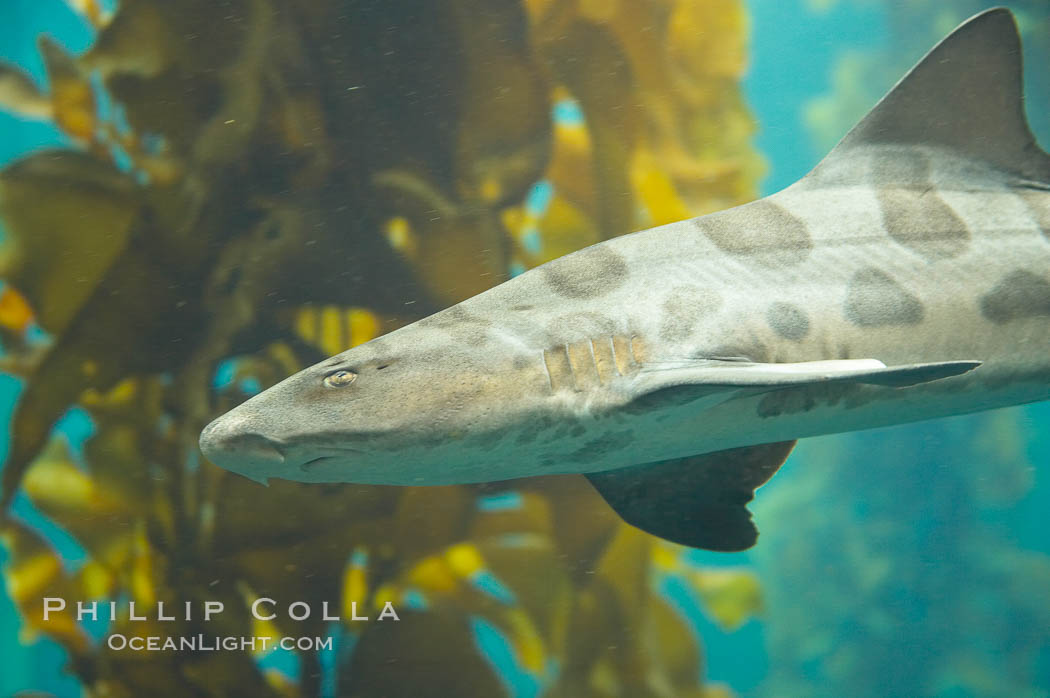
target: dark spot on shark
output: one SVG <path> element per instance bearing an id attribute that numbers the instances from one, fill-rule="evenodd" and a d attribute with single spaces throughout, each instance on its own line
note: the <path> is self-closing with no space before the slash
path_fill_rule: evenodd
<path id="1" fill-rule="evenodd" d="M 458 344 L 483 345 L 489 342 L 488 329 L 492 323 L 485 318 L 472 314 L 460 305 L 456 305 L 429 317 L 419 321 L 420 326 L 430 327 L 444 331 Z"/>
<path id="2" fill-rule="evenodd" d="M 988 390 L 1007 390 L 1016 391 L 1020 385 L 1039 386 L 1038 392 L 1043 392 L 1043 387 L 1050 383 L 1050 370 L 1043 368 L 1027 368 L 1017 367 L 1012 370 L 1001 370 L 997 372 L 991 372 L 982 376 L 978 371 L 977 376 L 980 383 Z"/>
<path id="3" fill-rule="evenodd" d="M 885 273 L 873 268 L 866 268 L 856 273 L 849 284 L 844 310 L 846 318 L 853 324 L 864 327 L 902 326 L 918 324 L 924 319 L 924 309 L 921 302 Z"/>
<path id="4" fill-rule="evenodd" d="M 557 422 L 549 415 L 544 414 L 539 416 L 522 430 L 515 442 L 516 445 L 521 446 L 527 445 L 534 442 L 544 432 L 552 428 Z"/>
<path id="5" fill-rule="evenodd" d="M 933 189 L 927 189 L 921 190 L 897 188 L 876 190 L 884 225 L 888 233 L 896 242 L 931 261 L 954 257 L 965 252 L 969 245 L 971 234 L 965 223 Z"/>
<path id="6" fill-rule="evenodd" d="M 722 304 L 722 299 L 715 291 L 690 285 L 681 285 L 673 288 L 664 301 L 661 308 L 660 339 L 671 342 L 683 340 L 690 336 L 701 319 L 718 311 Z"/>
<path id="7" fill-rule="evenodd" d="M 766 315 L 767 321 L 774 331 L 783 338 L 793 341 L 800 341 L 808 335 L 810 328 L 810 323 L 806 313 L 796 306 L 788 303 L 776 302 L 769 307 Z"/>
<path id="8" fill-rule="evenodd" d="M 833 406 L 857 393 L 862 386 L 855 384 L 830 383 L 810 386 L 802 388 L 779 390 L 764 395 L 757 405 L 756 414 L 762 419 L 808 412 L 819 406 Z"/>
<path id="9" fill-rule="evenodd" d="M 647 414 L 657 411 L 675 409 L 685 406 L 718 391 L 718 388 L 702 385 L 683 385 L 664 388 L 640 395 L 621 408 L 622 412 L 630 415 Z"/>
<path id="10" fill-rule="evenodd" d="M 1019 193 L 1020 198 L 1024 201 L 1045 238 L 1050 241 L 1050 192 L 1039 190 L 1026 190 Z"/>
<path id="11" fill-rule="evenodd" d="M 768 345 L 759 341 L 749 340 L 732 341 L 717 345 L 694 354 L 692 358 L 709 359 L 714 359 L 726 361 L 738 361 L 754 363 L 766 363 L 774 361 L 773 353 Z"/>
<path id="12" fill-rule="evenodd" d="M 760 200 L 738 208 L 704 216 L 694 220 L 695 225 L 722 251 L 752 261 L 763 266 L 774 267 L 797 264 L 805 260 L 814 246 L 806 224 L 782 207 L 768 200 Z"/>
<path id="13" fill-rule="evenodd" d="M 1017 270 L 1007 275 L 987 294 L 980 299 L 980 306 L 983 316 L 997 324 L 1003 324 L 1013 320 L 1043 316 L 1050 316 L 1050 281 L 1043 277 L 1027 270 Z"/>
<path id="14" fill-rule="evenodd" d="M 585 443 L 582 447 L 568 454 L 565 460 L 569 463 L 590 463 L 600 460 L 609 454 L 619 451 L 631 445 L 634 440 L 633 431 L 626 430 L 602 435 Z"/>
<path id="15" fill-rule="evenodd" d="M 479 450 L 486 452 L 493 450 L 499 446 L 506 434 L 499 431 L 491 431 L 481 434 L 476 437 L 475 442 Z"/>
<path id="16" fill-rule="evenodd" d="M 556 427 L 551 434 L 550 440 L 555 440 L 581 436 L 586 430 L 576 417 L 565 417 L 558 421 Z"/>
<path id="17" fill-rule="evenodd" d="M 515 446 L 525 446 L 534 442 L 539 435 L 541 429 L 531 426 L 523 430 L 519 435 L 515 441 Z"/>
<path id="18" fill-rule="evenodd" d="M 548 284 L 555 293 L 568 298 L 583 299 L 599 297 L 620 288 L 626 281 L 629 273 L 628 266 L 624 259 L 607 245 L 598 245 L 552 261 L 540 267 Z"/>

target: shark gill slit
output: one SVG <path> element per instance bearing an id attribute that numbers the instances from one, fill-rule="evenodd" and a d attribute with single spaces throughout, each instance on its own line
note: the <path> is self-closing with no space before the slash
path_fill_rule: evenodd
<path id="1" fill-rule="evenodd" d="M 633 335 L 630 340 L 630 345 L 631 357 L 636 366 L 640 366 L 645 363 L 648 357 L 648 350 L 647 345 L 643 338 L 637 335 Z"/>
<path id="2" fill-rule="evenodd" d="M 632 359 L 629 340 L 620 335 L 613 335 L 612 340 L 612 348 L 615 365 L 619 374 L 625 377 L 630 372 Z"/>
<path id="3" fill-rule="evenodd" d="M 566 345 L 566 351 L 569 361 L 569 365 L 573 380 L 574 387 L 577 392 L 584 392 L 597 388 L 600 384 L 600 380 L 595 362 L 590 340 L 577 341 Z"/>
<path id="4" fill-rule="evenodd" d="M 563 344 L 554 348 L 544 351 L 544 359 L 553 393 L 566 388 L 575 391 L 575 384 L 569 359 L 567 345 Z"/>
<path id="5" fill-rule="evenodd" d="M 613 335 L 562 344 L 542 352 L 544 366 L 551 391 L 569 390 L 573 392 L 585 392 L 599 388 L 620 376 L 626 376 L 635 371 L 645 360 L 648 350 L 644 340 L 637 336 Z"/>
<path id="6" fill-rule="evenodd" d="M 601 386 L 604 382 L 602 378 L 602 374 L 598 363 L 597 356 L 594 349 L 594 344 L 593 340 L 585 340 L 584 344 L 589 354 L 590 365 L 593 369 L 598 386 Z"/>
<path id="7" fill-rule="evenodd" d="M 550 361 L 547 350 L 543 350 L 541 354 L 546 376 L 548 380 L 549 387 L 552 393 L 554 392 L 554 384 L 552 374 L 550 368 Z"/>
<path id="8" fill-rule="evenodd" d="M 613 346 L 611 337 L 602 337 L 596 340 L 591 340 L 591 348 L 600 384 L 606 384 L 612 381 L 618 374 L 616 367 Z"/>

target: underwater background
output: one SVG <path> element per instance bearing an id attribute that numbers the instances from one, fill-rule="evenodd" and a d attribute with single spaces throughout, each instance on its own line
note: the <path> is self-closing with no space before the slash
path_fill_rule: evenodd
<path id="1" fill-rule="evenodd" d="M 436 489 L 274 484 L 266 489 L 200 461 L 195 437 L 207 420 L 294 370 L 483 290 L 512 274 L 607 237 L 735 205 L 775 191 L 803 176 L 915 61 L 968 15 L 1000 3 L 1015 10 L 1025 43 L 1028 115 L 1041 144 L 1050 148 L 1050 6 L 1043 0 L 617 0 L 292 1 L 272 0 L 6 0 L 0 8 L 0 343 L 0 404 L 10 412 L 2 493 L 14 496 L 0 551 L 6 592 L 0 600 L 0 696 L 29 690 L 59 696 L 314 696 L 1050 696 L 1050 490 L 1050 404 L 1042 404 L 868 432 L 804 440 L 751 506 L 762 534 L 752 551 L 731 555 L 681 550 L 620 523 L 582 479 L 566 477 Z M 223 599 L 228 609 L 221 623 L 76 622 L 70 613 L 40 622 L 43 596 L 141 601 Z M 316 652 L 123 653 L 108 651 L 101 637 L 124 634 L 333 635 L 335 649 Z M 258 597 L 376 607 L 393 598 L 403 619 L 397 624 L 254 623 L 244 609 Z"/>

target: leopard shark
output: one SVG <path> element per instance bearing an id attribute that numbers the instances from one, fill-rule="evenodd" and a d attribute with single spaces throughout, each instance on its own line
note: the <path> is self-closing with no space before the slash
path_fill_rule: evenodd
<path id="1" fill-rule="evenodd" d="M 206 459 L 249 478 L 398 485 L 445 485 L 557 474 L 584 474 L 627 523 L 679 544 L 731 552 L 753 546 L 758 534 L 745 505 L 786 459 L 797 439 L 967 413 L 1050 399 L 1050 158 L 1035 142 L 1024 113 L 1020 38 L 1011 12 L 1000 7 L 977 15 L 956 29 L 909 72 L 812 172 L 783 191 L 739 207 L 607 240 L 525 272 L 473 298 L 307 368 L 242 403 L 204 428 L 199 444 Z"/>

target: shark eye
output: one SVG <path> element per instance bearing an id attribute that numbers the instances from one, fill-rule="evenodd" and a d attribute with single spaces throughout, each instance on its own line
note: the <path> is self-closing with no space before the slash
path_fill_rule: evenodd
<path id="1" fill-rule="evenodd" d="M 354 382 L 358 374 L 345 370 L 339 370 L 324 377 L 324 383 L 327 387 L 334 388 L 339 388 L 347 386 Z"/>

